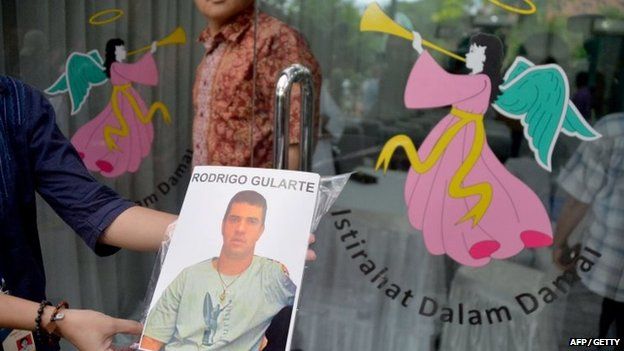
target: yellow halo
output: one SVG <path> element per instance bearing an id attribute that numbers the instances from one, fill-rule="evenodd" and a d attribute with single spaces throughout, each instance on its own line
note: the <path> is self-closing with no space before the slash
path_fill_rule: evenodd
<path id="1" fill-rule="evenodd" d="M 124 14 L 123 10 L 112 8 L 114 9 L 109 9 L 98 12 L 92 15 L 89 19 L 89 23 L 94 26 L 107 24 L 115 21 L 123 16 Z M 109 14 L 115 14 L 109 18 L 104 19 L 100 21 L 100 17 L 108 15 Z"/>
<path id="2" fill-rule="evenodd" d="M 533 14 L 537 11 L 537 7 L 535 5 L 532 1 L 533 0 L 522 0 L 530 7 L 528 8 L 520 8 L 508 5 L 504 3 L 503 3 L 499 0 L 489 0 L 491 3 L 504 9 L 513 13 L 515 13 L 523 15 L 529 15 Z"/>

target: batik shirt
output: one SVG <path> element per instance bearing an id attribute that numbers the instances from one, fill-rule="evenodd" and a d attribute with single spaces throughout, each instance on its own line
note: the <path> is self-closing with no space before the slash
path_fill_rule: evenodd
<path id="1" fill-rule="evenodd" d="M 320 68 L 302 36 L 284 23 L 264 13 L 259 13 L 254 25 L 254 9 L 252 5 L 211 37 L 207 28 L 199 37 L 207 51 L 197 70 L 193 92 L 195 115 L 193 129 L 194 165 L 214 165 L 271 167 L 273 160 L 273 123 L 275 89 L 277 76 L 284 69 L 295 63 L 303 64 L 312 72 L 315 92 L 315 125 L 318 121 L 318 100 L 321 82 Z M 300 141 L 300 90 L 297 84 L 291 94 L 292 103 L 289 124 L 289 142 L 294 145 Z"/>

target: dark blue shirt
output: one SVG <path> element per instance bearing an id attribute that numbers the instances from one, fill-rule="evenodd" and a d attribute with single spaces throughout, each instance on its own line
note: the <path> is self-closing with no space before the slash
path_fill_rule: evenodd
<path id="1" fill-rule="evenodd" d="M 56 126 L 54 112 L 51 106 L 39 92 L 14 79 L 0 76 L 0 274 L 6 281 L 7 287 L 12 295 L 40 302 L 45 296 L 45 279 L 36 221 L 35 192 L 39 193 L 63 220 L 99 255 L 113 254 L 118 249 L 97 243 L 98 239 L 115 218 L 134 204 L 120 198 L 114 191 L 98 182 L 90 175 L 76 151 Z"/>

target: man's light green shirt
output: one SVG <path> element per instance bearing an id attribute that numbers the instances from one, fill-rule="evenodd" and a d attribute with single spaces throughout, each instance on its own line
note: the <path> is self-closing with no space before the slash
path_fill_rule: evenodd
<path id="1" fill-rule="evenodd" d="M 249 268 L 238 277 L 221 275 L 226 285 L 232 283 L 226 290 L 225 300 L 219 299 L 225 288 L 213 264 L 214 258 L 196 264 L 183 270 L 167 288 L 149 314 L 146 323 L 145 335 L 165 343 L 164 351 L 207 350 L 258 350 L 265 332 L 274 316 L 284 307 L 293 304 L 296 287 L 287 274 L 284 267 L 278 262 L 255 255 Z"/>

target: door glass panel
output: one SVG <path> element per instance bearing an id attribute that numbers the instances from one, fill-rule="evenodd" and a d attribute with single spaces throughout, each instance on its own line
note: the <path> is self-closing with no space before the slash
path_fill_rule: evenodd
<path id="1" fill-rule="evenodd" d="M 330 0 L 321 2 L 259 0 L 259 10 L 277 18 L 301 33 L 321 67 L 320 114 L 321 136 L 317 145 L 325 144 L 326 153 L 315 153 L 315 168 L 324 174 L 355 172 L 341 196 L 317 229 L 317 261 L 309 265 L 305 275 L 293 347 L 302 350 L 539 350 L 568 349 L 572 338 L 616 336 L 615 323 L 599 332 L 600 320 L 607 321 L 610 313 L 602 304 L 622 307 L 621 274 L 621 258 L 603 245 L 615 239 L 622 248 L 621 236 L 604 226 L 612 218 L 606 209 L 623 208 L 619 185 L 606 185 L 621 168 L 615 147 L 604 135 L 605 129 L 621 130 L 622 97 L 621 76 L 624 50 L 621 27 L 624 5 L 617 1 L 380 1 L 370 32 L 359 31 L 369 1 Z M 547 71 L 559 80 L 565 98 L 577 107 L 576 122 L 587 121 L 586 138 L 568 131 L 562 118 L 550 150 L 542 148 L 548 157 L 538 154 L 535 130 L 545 130 L 548 118 L 539 126 L 520 116 L 512 118 L 504 86 L 491 102 L 470 88 L 481 71 L 426 44 L 421 56 L 396 28 L 419 32 L 424 40 L 464 58 L 471 48 L 471 36 L 480 32 L 495 35 L 503 45 L 498 81 L 487 87 L 504 84 L 522 61 L 537 65 L 524 75 Z M 414 154 L 399 147 L 389 159 L 387 172 L 375 169 L 385 144 L 396 135 L 404 135 L 424 159 L 454 122 L 475 117 L 484 134 L 470 126 L 455 136 L 464 142 L 449 141 L 434 167 L 415 174 Z M 475 225 L 462 226 L 460 220 L 482 196 L 454 194 L 453 181 L 465 188 L 485 180 L 494 192 L 492 203 Z M 553 262 L 553 233 L 561 231 L 554 244 L 559 249 L 566 242 L 563 254 L 578 257 L 576 270 L 562 271 Z M 517 97 L 526 105 L 543 98 L 550 102 L 540 107 L 542 112 L 556 103 L 523 90 Z M 476 147 L 479 158 L 464 178 L 457 175 Z M 584 221 L 574 220 L 573 203 L 583 209 Z M 494 58 L 492 46 L 485 45 L 485 57 Z M 559 103 L 557 121 L 566 105 Z M 480 134 L 485 146 L 475 146 Z M 591 156 L 612 160 L 600 162 Z M 461 76 L 447 76 L 441 70 Z M 583 197 L 588 188 L 594 194 Z M 488 74 L 488 83 L 497 78 Z M 552 94 L 553 88 L 539 91 Z M 422 62 L 424 55 L 433 61 Z"/>

